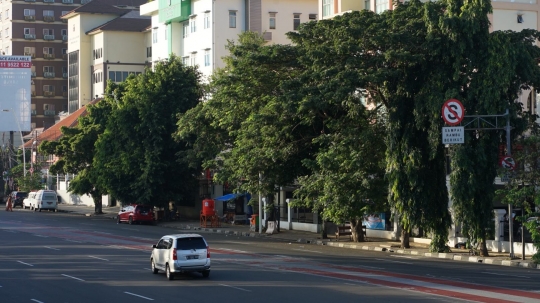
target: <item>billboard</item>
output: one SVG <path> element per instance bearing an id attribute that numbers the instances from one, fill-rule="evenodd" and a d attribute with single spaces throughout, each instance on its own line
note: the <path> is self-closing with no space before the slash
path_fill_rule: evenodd
<path id="1" fill-rule="evenodd" d="M 31 56 L 0 56 L 0 132 L 4 131 L 31 131 Z"/>

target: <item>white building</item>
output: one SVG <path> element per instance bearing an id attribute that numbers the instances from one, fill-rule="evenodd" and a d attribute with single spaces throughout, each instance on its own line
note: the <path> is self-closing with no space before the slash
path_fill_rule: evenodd
<path id="1" fill-rule="evenodd" d="M 182 58 L 184 63 L 190 65 L 197 65 L 204 76 L 212 75 L 214 69 L 224 67 L 223 57 L 227 56 L 228 52 L 225 48 L 228 40 L 236 40 L 239 34 L 246 31 L 254 31 L 260 33 L 269 44 L 286 44 L 290 43 L 285 34 L 296 29 L 300 23 L 317 20 L 317 0 L 295 0 L 291 1 L 275 0 L 252 0 L 248 1 L 234 0 L 219 1 L 207 0 L 172 0 L 168 1 L 153 1 L 141 6 L 141 15 L 152 16 L 152 63 L 167 58 L 172 54 Z"/>

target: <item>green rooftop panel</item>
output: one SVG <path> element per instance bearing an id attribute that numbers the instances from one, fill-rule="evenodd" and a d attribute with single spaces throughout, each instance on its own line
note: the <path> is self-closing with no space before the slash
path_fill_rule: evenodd
<path id="1" fill-rule="evenodd" d="M 191 0 L 159 0 L 159 21 L 164 23 L 179 22 L 184 21 L 189 19 L 189 15 L 191 15 Z"/>

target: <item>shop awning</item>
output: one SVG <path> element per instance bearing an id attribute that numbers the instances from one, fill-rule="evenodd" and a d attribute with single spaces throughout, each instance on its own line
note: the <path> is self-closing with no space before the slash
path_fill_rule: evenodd
<path id="1" fill-rule="evenodd" d="M 214 198 L 215 201 L 219 201 L 226 202 L 232 200 L 233 200 L 239 197 L 244 196 L 244 194 L 237 194 L 231 193 L 233 194 L 228 194 L 220 197 Z"/>

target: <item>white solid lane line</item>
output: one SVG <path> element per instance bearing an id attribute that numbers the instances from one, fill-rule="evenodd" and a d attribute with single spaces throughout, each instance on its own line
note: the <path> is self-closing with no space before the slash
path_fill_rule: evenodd
<path id="1" fill-rule="evenodd" d="M 79 243 L 83 243 L 82 242 L 73 240 L 66 239 L 62 239 L 69 242 Z"/>
<path id="2" fill-rule="evenodd" d="M 57 251 L 61 249 L 54 248 L 47 246 L 43 246 L 46 248 L 53 250 L 57 250 Z"/>
<path id="3" fill-rule="evenodd" d="M 37 234 L 34 234 L 34 236 L 45 238 L 48 238 L 48 236 L 41 235 Z"/>
<path id="4" fill-rule="evenodd" d="M 32 266 L 34 265 L 20 261 L 16 261 L 18 262 L 25 265 L 30 266 L 34 267 Z"/>
<path id="5" fill-rule="evenodd" d="M 503 276 L 516 277 L 521 278 L 525 278 L 529 279 L 531 277 L 526 276 L 512 275 L 498 273 L 490 272 L 481 272 L 481 273 L 494 275 Z"/>
<path id="6" fill-rule="evenodd" d="M 376 259 L 374 260 L 389 262 L 396 263 L 407 264 L 411 265 L 414 263 L 407 262 L 403 262 L 391 260 L 385 259 Z"/>
<path id="7" fill-rule="evenodd" d="M 314 253 L 318 253 L 320 254 L 323 252 L 318 251 L 314 251 L 302 249 L 293 249 L 291 250 L 306 252 Z"/>
<path id="8" fill-rule="evenodd" d="M 244 291 L 249 292 L 251 292 L 251 290 L 249 290 L 241 288 L 228 285 L 222 284 L 218 284 L 225 287 L 228 287 Z"/>
<path id="9" fill-rule="evenodd" d="M 85 280 L 71 276 L 63 274 L 60 274 L 63 276 L 74 279 L 81 281 L 85 281 Z"/>
<path id="10" fill-rule="evenodd" d="M 32 299 L 30 300 L 38 303 L 45 303 L 43 302 L 35 299 Z"/>
<path id="11" fill-rule="evenodd" d="M 153 302 L 154 299 L 146 297 L 132 293 L 128 292 L 124 292 L 124 293 L 134 296 L 142 298 L 149 300 L 152 300 Z"/>
<path id="12" fill-rule="evenodd" d="M 97 259 L 106 261 L 110 261 L 107 259 L 105 259 L 93 256 L 88 256 L 88 257 Z"/>

